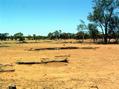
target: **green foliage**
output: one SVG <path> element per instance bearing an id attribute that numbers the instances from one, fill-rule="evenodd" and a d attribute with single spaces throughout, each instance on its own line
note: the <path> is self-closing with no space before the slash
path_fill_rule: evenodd
<path id="1" fill-rule="evenodd" d="M 77 36 L 83 36 L 78 38 L 82 38 L 82 42 L 84 42 L 85 34 L 85 30 L 87 30 L 87 26 L 86 26 L 84 21 L 82 20 L 80 20 L 80 24 L 77 26 L 77 30 L 78 32 Z"/>
<path id="2" fill-rule="evenodd" d="M 89 23 L 88 26 L 90 36 L 93 40 L 95 42 L 97 40 L 99 32 L 97 28 L 97 25 L 95 24 Z"/>
<path id="3" fill-rule="evenodd" d="M 74 39 L 75 38 L 75 34 L 71 33 L 62 32 L 61 30 L 55 30 L 57 31 L 51 32 L 49 33 L 47 37 L 48 38 L 52 40 L 53 39 Z"/>
<path id="4" fill-rule="evenodd" d="M 7 40 L 9 35 L 9 33 L 0 33 L 0 40 Z"/>
<path id="5" fill-rule="evenodd" d="M 77 26 L 77 30 L 78 32 L 83 31 L 84 31 L 88 28 L 87 27 L 84 21 L 82 20 L 80 20 L 80 24 L 78 25 Z"/>
<path id="6" fill-rule="evenodd" d="M 20 33 L 15 33 L 14 35 L 14 39 L 19 41 L 20 42 L 24 42 L 25 40 L 23 33 L 19 32 Z"/>
<path id="7" fill-rule="evenodd" d="M 92 22 L 96 23 L 100 29 L 101 29 L 104 36 L 104 42 L 107 43 L 108 43 L 108 33 L 110 29 L 114 31 L 115 29 L 109 26 L 113 25 L 117 26 L 115 25 L 117 22 L 115 19 L 114 21 L 115 17 L 119 19 L 119 15 L 117 14 L 117 10 L 119 7 L 119 0 L 93 0 L 93 4 L 94 4 L 93 8 L 93 12 L 89 14 L 88 19 Z M 113 23 L 112 21 L 113 19 Z"/>
<path id="8" fill-rule="evenodd" d="M 57 30 L 55 31 L 51 33 L 51 32 L 48 34 L 48 38 L 51 39 L 59 39 L 61 35 L 62 31 L 61 30 Z"/>

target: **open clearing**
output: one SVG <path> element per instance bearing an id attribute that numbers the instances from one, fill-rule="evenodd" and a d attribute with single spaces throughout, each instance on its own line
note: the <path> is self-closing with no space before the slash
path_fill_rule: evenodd
<path id="1" fill-rule="evenodd" d="M 0 64 L 6 65 L 7 64 L 13 65 L 12 68 L 16 70 L 12 72 L 0 72 L 0 89 L 7 89 L 7 87 L 11 84 L 16 84 L 17 88 L 18 89 L 119 89 L 119 45 L 108 45 L 88 44 L 84 44 L 68 42 L 66 43 L 55 41 L 41 41 L 36 43 L 32 42 L 23 44 L 15 44 L 14 42 L 2 43 L 2 45 L 0 48 Z M 18 61 L 39 61 L 42 59 L 46 59 L 48 58 L 53 59 L 58 57 L 59 58 L 63 58 L 67 57 L 69 62 L 67 63 L 50 63 L 44 64 L 24 65 L 19 65 L 15 63 Z M 54 50 L 45 50 L 29 51 L 30 49 L 53 48 L 53 47 L 57 48 L 58 47 L 79 47 L 79 49 L 68 49 L 58 50 L 60 49 Z"/>

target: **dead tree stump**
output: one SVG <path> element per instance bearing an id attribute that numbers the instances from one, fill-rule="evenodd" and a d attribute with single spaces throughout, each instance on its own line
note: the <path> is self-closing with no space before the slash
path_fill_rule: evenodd
<path id="1" fill-rule="evenodd" d="M 12 84 L 13 85 L 10 85 L 8 89 L 16 89 L 16 85 Z"/>

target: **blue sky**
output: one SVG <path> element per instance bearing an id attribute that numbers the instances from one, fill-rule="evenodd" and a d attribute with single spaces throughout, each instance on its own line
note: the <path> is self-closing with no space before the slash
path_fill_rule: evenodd
<path id="1" fill-rule="evenodd" d="M 92 9 L 92 0 L 0 0 L 0 33 L 9 32 L 7 33 L 13 34 L 17 32 L 22 32 L 26 35 L 31 34 L 46 35 L 50 32 L 61 29 L 62 30 L 65 32 L 70 32 L 74 33 L 78 31 L 76 31 L 76 26 L 80 23 L 80 19 L 84 20 L 87 24 L 87 17 L 89 13 Z"/>

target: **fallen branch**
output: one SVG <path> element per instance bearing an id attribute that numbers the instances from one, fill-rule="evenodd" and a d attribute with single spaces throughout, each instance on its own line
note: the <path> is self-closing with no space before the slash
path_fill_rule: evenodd
<path id="1" fill-rule="evenodd" d="M 59 56 L 54 56 L 57 57 L 70 57 L 70 55 L 57 55 Z"/>
<path id="2" fill-rule="evenodd" d="M 14 72 L 15 70 L 16 69 L 13 69 L 9 70 L 0 70 L 0 72 Z"/>
<path id="3" fill-rule="evenodd" d="M 65 59 L 61 59 L 51 60 L 43 60 L 40 62 L 44 63 L 48 63 L 57 62 L 63 62 L 68 63 L 68 61 L 66 57 Z"/>
<path id="4" fill-rule="evenodd" d="M 0 66 L 13 66 L 13 64 L 0 64 Z"/>
<path id="5" fill-rule="evenodd" d="M 100 47 L 50 47 L 48 48 L 31 48 L 27 51 L 35 51 L 48 50 L 69 50 L 72 49 L 70 50 L 77 49 L 96 49 Z"/>
<path id="6" fill-rule="evenodd" d="M 37 62 L 33 61 L 35 62 L 31 61 L 19 61 L 15 63 L 18 64 L 44 64 L 56 62 L 61 62 L 68 63 L 68 61 L 66 57 L 65 59 L 61 59 L 49 60 L 42 60 L 39 62 Z"/>
<path id="7" fill-rule="evenodd" d="M 18 64 L 41 64 L 41 62 L 37 62 L 25 61 L 19 61 L 15 63 Z"/>
<path id="8" fill-rule="evenodd" d="M 58 50 L 71 49 L 80 49 L 77 47 L 54 47 L 50 48 L 40 48 L 32 49 L 34 48 L 29 49 L 29 51 L 33 51 L 44 50 Z"/>
<path id="9" fill-rule="evenodd" d="M 14 68 L 13 70 L 13 65 L 11 64 L 0 64 L 0 72 L 14 72 L 15 70 Z"/>

